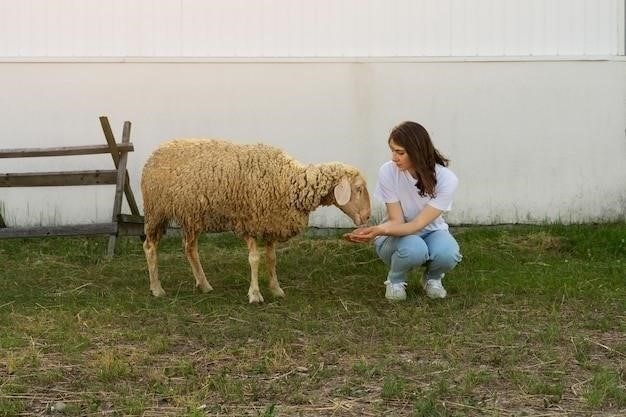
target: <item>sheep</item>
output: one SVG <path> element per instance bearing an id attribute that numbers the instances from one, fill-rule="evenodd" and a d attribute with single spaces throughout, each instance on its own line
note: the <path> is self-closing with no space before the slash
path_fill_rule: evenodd
<path id="1" fill-rule="evenodd" d="M 258 283 L 259 254 L 257 240 L 264 241 L 269 279 L 269 288 L 274 297 L 285 297 L 279 284 L 276 272 L 276 243 L 285 241 L 300 233 L 308 226 L 309 215 L 316 207 L 335 205 L 358 226 L 366 224 L 370 216 L 370 199 L 365 179 L 357 168 L 338 162 L 304 165 L 274 146 L 261 143 L 246 145 L 219 139 L 174 139 L 162 144 L 150 155 L 143 168 L 141 182 L 144 210 L 144 226 L 145 238 L 143 246 L 148 266 L 151 293 L 157 297 L 165 294 L 158 277 L 157 258 L 157 246 L 172 219 L 180 226 L 184 251 L 192 270 L 198 290 L 207 292 L 213 289 L 207 280 L 199 259 L 197 243 L 201 232 L 232 232 L 244 239 L 247 245 L 250 270 L 249 303 L 260 303 L 264 301 Z"/>

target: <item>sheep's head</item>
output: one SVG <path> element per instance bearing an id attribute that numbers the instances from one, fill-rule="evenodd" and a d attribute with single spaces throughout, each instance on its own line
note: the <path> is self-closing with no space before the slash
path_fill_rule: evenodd
<path id="1" fill-rule="evenodd" d="M 369 219 L 371 212 L 370 199 L 365 180 L 360 174 L 348 177 L 342 176 L 337 185 L 335 185 L 333 193 L 334 199 L 334 204 L 342 211 L 352 219 L 357 226 L 365 225 Z"/>

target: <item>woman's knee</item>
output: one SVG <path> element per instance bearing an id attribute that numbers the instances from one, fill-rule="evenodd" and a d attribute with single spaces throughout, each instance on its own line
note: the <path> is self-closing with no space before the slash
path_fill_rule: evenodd
<path id="1" fill-rule="evenodd" d="M 442 269 L 449 270 L 453 268 L 461 261 L 462 257 L 459 246 L 455 238 L 447 231 L 435 231 L 424 238 L 429 246 L 430 260 L 438 269 Z"/>
<path id="2" fill-rule="evenodd" d="M 462 256 L 458 250 L 454 250 L 452 251 L 448 251 L 437 253 L 431 254 L 431 258 L 430 261 L 434 264 L 438 266 L 438 268 L 449 270 L 453 269 L 457 264 L 461 262 Z"/>
<path id="3" fill-rule="evenodd" d="M 404 259 L 404 262 L 417 266 L 424 264 L 429 258 L 428 247 L 422 239 L 416 236 L 410 236 L 398 245 L 396 253 L 397 257 Z"/>
<path id="4" fill-rule="evenodd" d="M 421 237 L 414 235 L 399 237 L 386 237 L 375 242 L 375 249 L 380 258 L 389 266 L 393 262 L 400 262 L 409 267 L 422 265 L 429 260 L 429 251 L 427 245 Z"/>
<path id="5" fill-rule="evenodd" d="M 394 251 L 394 247 L 390 237 L 383 237 L 375 241 L 374 246 L 376 252 L 380 259 L 382 259 L 385 264 L 389 265 L 391 261 L 391 257 Z"/>

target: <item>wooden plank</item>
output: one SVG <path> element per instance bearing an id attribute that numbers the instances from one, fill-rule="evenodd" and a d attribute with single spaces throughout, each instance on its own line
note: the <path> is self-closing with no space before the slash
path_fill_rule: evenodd
<path id="1" fill-rule="evenodd" d="M 144 229 L 143 224 L 135 223 L 118 223 L 118 229 L 117 236 L 141 236 L 143 241 L 145 236 L 144 233 Z"/>
<path id="2" fill-rule="evenodd" d="M 61 171 L 50 172 L 0 173 L 0 187 L 70 186 L 79 185 L 95 185 L 116 184 L 113 206 L 112 222 L 80 225 L 21 227 L 7 227 L 0 215 L 0 238 L 17 238 L 105 234 L 109 235 L 107 250 L 107 256 L 113 256 L 115 248 L 117 236 L 132 235 L 144 236 L 144 218 L 140 213 L 131 188 L 127 169 L 128 153 L 134 150 L 130 137 L 131 122 L 124 123 L 122 144 L 116 142 L 107 117 L 101 116 L 100 121 L 108 145 L 97 145 L 47 148 L 25 148 L 0 150 L 0 158 L 13 158 L 84 155 L 109 153 L 113 160 L 116 170 Z M 124 195 L 133 214 L 129 215 L 121 213 Z"/>
<path id="3" fill-rule="evenodd" d="M 102 116 L 98 119 L 100 119 L 101 124 L 108 146 L 107 148 L 113 159 L 116 168 L 118 167 L 119 155 L 119 151 L 109 122 L 107 116 Z"/>
<path id="4" fill-rule="evenodd" d="M 104 135 L 108 145 L 110 153 L 114 162 L 116 168 L 118 168 L 119 164 L 120 153 L 125 153 L 121 147 L 130 142 L 131 121 L 125 121 L 123 128 L 123 136 L 121 144 L 116 143 L 110 124 L 106 116 L 101 116 L 100 120 Z M 124 186 L 124 193 L 132 213 L 136 215 L 140 215 L 139 209 L 132 191 L 129 184 L 129 176 L 127 171 L 126 173 L 126 180 Z"/>
<path id="5" fill-rule="evenodd" d="M 140 215 L 119 214 L 118 218 L 118 222 L 133 223 L 135 223 L 143 225 L 144 221 L 144 217 Z"/>
<path id="6" fill-rule="evenodd" d="M 60 147 L 38 148 L 26 148 L 4 149 L 0 149 L 0 158 L 14 158 L 37 157 L 44 157 L 67 156 L 80 155 L 101 154 L 110 153 L 110 149 L 108 145 L 87 145 L 83 146 Z M 134 147 L 132 143 L 121 143 L 116 145 L 116 147 L 119 151 L 126 152 L 134 151 Z"/>
<path id="7" fill-rule="evenodd" d="M 126 178 L 124 186 L 124 192 L 132 214 L 139 216 L 140 214 L 138 206 L 131 188 L 130 188 L 128 171 L 126 169 Z M 127 121 L 124 124 L 123 131 L 122 144 L 126 144 L 130 143 L 131 122 Z"/>
<path id="8" fill-rule="evenodd" d="M 112 222 L 117 222 L 118 218 L 121 213 L 122 204 L 124 195 L 124 187 L 127 182 L 127 172 L 126 168 L 128 157 L 128 153 L 125 152 L 120 155 L 116 164 L 117 170 L 116 186 L 112 214 Z M 108 256 L 113 256 L 115 248 L 117 231 L 110 235 L 107 253 Z M 129 136 L 129 130 L 127 130 L 128 124 L 125 124 L 124 137 L 127 140 Z M 114 160 L 117 153 L 112 147 L 111 150 L 111 154 Z M 112 146 L 110 142 L 108 146 Z"/>
<path id="9" fill-rule="evenodd" d="M 27 173 L 20 173 L 0 174 L 0 187 L 24 187 L 47 186 L 68 186 L 91 185 L 116 184 L 117 178 L 117 171 L 113 170 L 93 170 L 91 171 L 77 171 L 55 172 Z"/>
<path id="10" fill-rule="evenodd" d="M 102 235 L 116 233 L 117 225 L 113 223 L 93 223 L 95 224 L 78 225 L 52 226 L 15 227 L 0 228 L 0 238 L 42 237 L 51 236 L 66 236 L 89 235 Z"/>
<path id="11" fill-rule="evenodd" d="M 50 226 L 38 226 L 10 227 L 0 228 L 0 239 L 9 238 L 18 238 L 37 237 L 60 236 L 100 235 L 108 235 L 117 233 L 122 236 L 142 236 L 144 232 L 142 223 L 95 223 L 91 224 L 72 225 Z"/>

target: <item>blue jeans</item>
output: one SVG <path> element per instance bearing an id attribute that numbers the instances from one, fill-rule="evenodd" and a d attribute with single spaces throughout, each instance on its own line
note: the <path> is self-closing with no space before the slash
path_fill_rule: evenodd
<path id="1" fill-rule="evenodd" d="M 407 274 L 412 268 L 427 264 L 426 275 L 427 279 L 441 279 L 443 275 L 454 268 L 463 259 L 457 241 L 447 230 L 438 230 L 417 235 L 410 235 L 398 237 L 387 236 L 376 239 L 374 246 L 378 255 L 390 268 L 387 279 L 393 283 L 407 282 Z"/>

